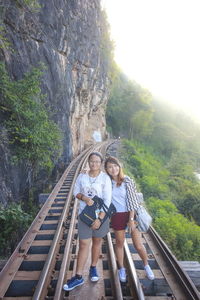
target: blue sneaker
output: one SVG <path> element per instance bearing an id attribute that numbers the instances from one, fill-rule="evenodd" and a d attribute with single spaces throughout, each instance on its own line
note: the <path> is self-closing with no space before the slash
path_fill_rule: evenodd
<path id="1" fill-rule="evenodd" d="M 97 272 L 96 267 L 90 267 L 89 275 L 92 282 L 95 282 L 99 280 L 99 278 Z"/>
<path id="2" fill-rule="evenodd" d="M 70 291 L 77 287 L 78 286 L 82 285 L 83 283 L 84 285 L 84 281 L 83 278 L 79 279 L 75 276 L 73 277 L 69 280 L 68 280 L 66 284 L 64 284 L 63 289 L 66 291 Z"/>

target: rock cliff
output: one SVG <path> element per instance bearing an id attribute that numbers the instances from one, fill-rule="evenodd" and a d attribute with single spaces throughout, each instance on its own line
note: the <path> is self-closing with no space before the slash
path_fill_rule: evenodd
<path id="1" fill-rule="evenodd" d="M 14 51 L 4 48 L 0 48 L 0 59 L 4 61 L 11 77 L 15 79 L 22 78 L 24 73 L 30 70 L 31 66 L 37 66 L 40 61 L 46 66 L 42 80 L 42 92 L 47 95 L 46 100 L 53 113 L 53 117 L 63 134 L 63 150 L 61 161 L 64 165 L 74 156 L 95 140 L 100 141 L 106 138 L 105 109 L 108 95 L 108 64 L 102 48 L 102 14 L 99 0 L 44 0 L 40 1 L 41 8 L 35 12 L 20 1 L 12 0 L 0 1 L 0 14 L 1 20 L 6 30 L 6 37 Z M 27 171 L 25 165 L 15 166 L 10 166 L 10 151 L 5 132 L 1 126 L 1 137 L 0 148 L 1 156 L 0 179 L 0 188 L 2 192 L 0 196 L 0 202 L 5 203 L 10 200 L 20 200 L 27 187 L 34 184 L 30 179 L 30 170 Z"/>

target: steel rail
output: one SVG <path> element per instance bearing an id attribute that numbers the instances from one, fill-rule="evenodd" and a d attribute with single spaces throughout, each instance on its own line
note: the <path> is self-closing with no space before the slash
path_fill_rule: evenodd
<path id="1" fill-rule="evenodd" d="M 56 197 L 64 182 L 67 175 L 70 171 L 72 167 L 77 161 L 82 156 L 89 150 L 87 149 L 81 153 L 66 169 L 58 182 L 50 194 L 48 198 L 45 203 L 36 216 L 34 220 L 29 228 L 7 262 L 0 274 L 0 298 L 3 298 L 9 286 L 16 274 L 22 262 L 26 256 L 29 249 L 38 232 L 40 227 L 46 216 L 47 212 L 51 207 Z"/>
<path id="2" fill-rule="evenodd" d="M 73 212 L 71 217 L 70 226 L 68 234 L 62 261 L 60 269 L 58 278 L 55 292 L 54 297 L 55 300 L 62 299 L 63 299 L 62 294 L 63 296 L 63 287 L 65 275 L 66 274 L 67 262 L 69 258 L 70 251 L 72 238 L 73 234 L 73 231 L 75 223 L 77 207 L 78 203 L 77 199 L 76 198 L 74 204 L 73 208 Z M 72 194 L 73 186 L 77 177 L 78 174 L 82 166 L 84 167 L 87 161 L 88 157 L 92 151 L 94 151 L 95 148 L 92 149 L 92 150 L 88 152 L 86 156 L 84 156 L 84 162 L 80 164 L 74 176 L 74 180 L 73 181 L 72 186 L 69 193 L 69 198 L 72 198 Z"/>
<path id="3" fill-rule="evenodd" d="M 134 300 L 145 300 L 145 298 L 143 290 L 141 284 L 137 275 L 136 271 L 130 251 L 128 247 L 128 245 L 126 239 L 125 240 L 124 245 L 125 257 L 127 261 L 129 276 L 130 279 L 133 286 L 134 286 L 134 290 L 136 293 L 137 294 L 132 296 L 134 296 Z"/>
<path id="4" fill-rule="evenodd" d="M 63 287 L 64 279 L 66 271 L 67 262 L 69 257 L 71 245 L 72 238 L 73 234 L 73 230 L 76 217 L 76 211 L 78 202 L 77 199 L 75 199 L 72 216 L 71 219 L 71 225 L 69 229 L 67 241 L 65 247 L 64 253 L 59 274 L 55 291 L 54 298 L 55 300 L 62 299 L 61 296 L 63 293 Z"/>
<path id="5" fill-rule="evenodd" d="M 118 272 L 117 264 L 116 262 L 115 255 L 112 242 L 111 236 L 110 232 L 109 232 L 106 237 L 108 248 L 109 255 L 111 267 L 111 271 L 112 273 L 115 290 L 115 298 L 113 299 L 119 300 L 123 300 L 123 296 L 121 286 L 119 279 Z"/>
<path id="6" fill-rule="evenodd" d="M 71 168 L 71 165 L 66 168 L 66 169 L 59 181 L 54 188 L 50 194 L 47 200 L 36 216 L 34 220 L 22 239 L 19 243 L 11 256 L 2 270 L 0 274 L 0 297 L 4 296 L 17 271 L 18 271 L 20 265 L 24 259 L 25 255 L 26 256 L 32 242 L 37 234 L 40 227 L 46 216 L 46 211 L 49 210 L 52 204 L 55 199 L 58 192 L 63 184 L 64 181 L 67 175 Z M 83 153 L 87 152 L 85 150 Z M 12 272 L 9 271 L 12 269 Z"/>
<path id="7" fill-rule="evenodd" d="M 181 293 L 182 291 L 181 299 L 184 300 L 200 300 L 200 294 L 199 292 L 192 281 L 187 274 L 180 265 L 177 260 L 168 247 L 158 234 L 153 227 L 150 227 L 149 232 L 150 235 L 159 249 L 165 261 L 172 271 L 172 273 L 176 278 L 176 283 L 178 280 L 178 283 L 181 287 Z M 180 294 L 177 290 L 172 288 L 174 295 L 178 299 L 180 299 Z M 172 284 L 169 282 L 167 276 L 166 279 L 168 282 L 170 286 Z"/>
<path id="8" fill-rule="evenodd" d="M 42 271 L 36 288 L 33 296 L 33 300 L 43 299 L 46 295 L 47 290 L 47 286 L 49 283 L 49 278 L 51 275 L 50 269 L 51 269 L 53 259 L 56 254 L 56 247 L 58 246 L 58 242 L 60 239 L 63 227 L 63 224 L 65 220 L 72 196 L 73 186 L 75 182 L 76 176 L 78 173 L 82 163 L 85 159 L 85 154 L 79 163 L 79 164 L 75 173 L 73 181 L 67 197 L 65 205 L 60 219 L 59 220 L 58 226 L 52 243 L 49 251 L 47 259 L 46 259 L 44 267 Z M 71 168 L 75 165 L 80 158 L 78 156 L 78 158 L 74 160 L 71 166 Z"/>
<path id="9" fill-rule="evenodd" d="M 40 226 L 42 225 L 44 221 L 48 211 L 51 207 L 55 200 L 58 193 L 61 189 L 67 175 L 79 159 L 84 156 L 87 158 L 89 154 L 92 151 L 105 147 L 105 150 L 111 142 L 103 142 L 89 148 L 84 151 L 70 164 L 63 174 L 59 181 L 56 185 L 43 206 L 38 213 L 36 217 L 22 239 L 18 245 L 0 274 L 0 298 L 3 298 L 10 285 L 19 269 L 19 267 L 26 257 L 31 245 L 39 231 Z M 57 227 L 57 231 L 55 232 L 53 241 L 51 244 L 49 252 L 46 260 L 45 265 L 40 275 L 38 284 L 37 284 L 33 299 L 37 299 L 41 298 L 45 293 L 45 289 L 47 292 L 47 287 L 49 280 L 47 280 L 48 275 L 50 275 L 50 269 L 52 269 L 52 262 L 55 255 L 55 250 L 58 248 L 59 244 L 58 242 L 60 238 L 62 225 L 63 225 L 66 214 L 62 213 Z M 70 197 L 70 189 L 68 195 L 65 206 L 67 211 L 69 205 L 67 204 Z M 82 161 L 85 159 L 83 157 Z"/>
<path id="10" fill-rule="evenodd" d="M 62 260 L 55 289 L 54 296 L 47 296 L 50 283 L 54 270 L 56 253 L 58 253 L 58 247 L 60 247 L 60 241 L 64 241 L 62 237 L 63 230 L 66 218 L 69 211 L 72 199 L 72 188 L 81 166 L 83 167 L 91 151 L 96 151 L 105 152 L 108 147 L 114 142 L 104 142 L 91 147 L 80 154 L 67 168 L 49 196 L 47 201 L 41 209 L 20 243 L 15 250 L 10 259 L 0 274 L 0 299 L 6 299 L 5 294 L 9 286 L 18 270 L 21 263 L 25 258 L 32 243 L 39 231 L 40 226 L 42 225 L 48 211 L 54 202 L 57 196 L 59 191 L 66 189 L 65 179 L 70 179 L 71 188 L 68 188 L 68 195 L 65 201 L 65 205 L 59 219 L 56 231 L 47 256 L 43 269 L 40 274 L 39 280 L 37 283 L 36 289 L 32 299 L 36 300 L 48 298 L 58 300 L 66 298 L 62 289 L 70 254 L 72 237 L 75 224 L 76 215 L 78 204 L 77 200 L 74 201 L 70 224 L 67 234 L 67 240 L 65 240 L 64 254 L 62 256 Z M 191 280 L 179 264 L 174 256 L 152 226 L 146 235 L 144 233 L 144 238 L 151 249 L 165 278 L 168 283 L 174 298 L 184 300 L 200 300 L 200 294 Z M 129 281 L 129 286 L 133 299 L 138 300 L 144 300 L 145 298 L 133 261 L 127 242 L 125 241 L 124 249 Z M 118 300 L 127 299 L 131 297 L 123 296 L 122 287 L 119 281 L 116 261 L 110 233 L 106 236 L 107 246 L 107 252 L 109 260 L 110 270 L 112 276 L 113 298 Z M 70 174 L 76 166 L 77 170 L 73 172 L 73 177 Z M 22 296 L 15 299 L 17 299 L 30 298 Z M 152 298 L 158 299 L 154 295 Z M 110 298 L 106 295 L 105 299 Z M 13 299 L 11 296 L 7 299 Z"/>
<path id="11" fill-rule="evenodd" d="M 67 211 L 72 197 L 73 187 L 77 176 L 81 168 L 87 161 L 88 157 L 90 153 L 98 149 L 107 148 L 107 145 L 111 142 L 104 142 L 100 144 L 95 146 L 94 146 L 87 150 L 85 154 L 80 161 L 76 171 L 71 185 L 63 212 L 61 216 L 53 242 L 52 242 L 48 257 L 45 263 L 44 267 L 40 276 L 40 278 L 33 296 L 33 300 L 42 299 L 46 296 L 47 289 L 50 279 L 49 280 L 51 274 L 50 269 L 52 264 L 53 258 L 56 254 L 55 255 L 56 248 L 62 232 L 63 223 L 66 218 Z M 75 220 L 77 204 L 77 200 L 75 200 L 71 222 L 71 225 L 68 234 L 67 242 L 66 243 L 64 253 L 58 278 L 55 292 L 54 299 L 60 299 L 63 292 L 62 288 L 66 271 L 67 261 L 68 260 L 72 237 Z"/>

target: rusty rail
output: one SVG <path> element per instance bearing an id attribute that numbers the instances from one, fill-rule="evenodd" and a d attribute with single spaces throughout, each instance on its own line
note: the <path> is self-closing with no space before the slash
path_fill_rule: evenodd
<path id="1" fill-rule="evenodd" d="M 10 259 L 0 274 L 0 299 L 15 299 L 26 300 L 53 299 L 57 300 L 62 299 L 97 299 L 96 292 L 98 291 L 98 299 L 115 300 L 129 299 L 142 300 L 146 299 L 157 300 L 155 299 L 200 300 L 199 293 L 190 279 L 180 266 L 175 258 L 166 245 L 152 227 L 147 234 L 142 234 L 143 238 L 143 242 L 148 251 L 149 262 L 154 270 L 155 276 L 155 281 L 150 281 L 145 278 L 145 274 L 141 265 L 141 261 L 136 252 L 128 235 L 124 246 L 125 252 L 125 258 L 128 275 L 128 279 L 127 283 L 120 283 L 118 276 L 118 272 L 113 245 L 115 241 L 113 233 L 109 233 L 105 239 L 102 248 L 102 255 L 98 267 L 101 273 L 100 282 L 95 285 L 86 280 L 84 286 L 70 292 L 64 292 L 62 289 L 64 281 L 72 275 L 75 269 L 77 252 L 77 231 L 76 227 L 78 202 L 72 196 L 73 185 L 81 167 L 85 166 L 85 162 L 90 152 L 94 150 L 100 151 L 105 155 L 108 146 L 114 142 L 104 142 L 97 145 L 86 150 L 74 160 L 66 170 L 38 214 L 20 243 L 15 250 Z M 26 291 L 23 295 L 15 293 L 15 288 L 9 293 L 9 287 L 17 276 L 18 281 L 20 278 L 18 272 L 24 262 L 28 262 L 31 256 L 39 257 L 39 254 L 30 255 L 29 251 L 33 244 L 40 245 L 37 240 L 38 235 L 43 237 L 46 233 L 41 232 L 41 227 L 53 224 L 57 228 L 47 231 L 47 235 L 53 235 L 52 241 L 49 239 L 44 239 L 44 245 L 49 247 L 48 254 L 41 254 L 40 263 L 44 260 L 44 264 L 40 271 L 33 271 L 32 276 L 34 285 L 31 291 L 27 293 L 25 284 L 22 288 Z M 163 283 L 162 291 L 162 295 L 156 290 L 160 281 Z M 60 268 L 56 267 L 56 263 L 60 263 Z M 83 276 L 88 273 L 86 265 L 86 270 Z M 61 247 L 65 249 L 60 252 Z M 21 276 L 26 276 L 26 272 Z M 33 262 L 37 259 L 34 257 Z"/>

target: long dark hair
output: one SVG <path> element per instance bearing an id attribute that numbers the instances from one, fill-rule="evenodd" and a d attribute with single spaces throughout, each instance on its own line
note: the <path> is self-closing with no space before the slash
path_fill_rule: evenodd
<path id="1" fill-rule="evenodd" d="M 96 151 L 96 152 L 89 153 L 91 154 L 88 156 L 88 162 L 93 155 L 94 155 L 99 157 L 101 161 L 102 164 L 103 160 L 103 157 L 101 153 Z"/>
<path id="2" fill-rule="evenodd" d="M 112 156 L 110 156 L 105 160 L 104 167 L 106 172 L 112 179 L 112 176 L 108 173 L 107 169 L 107 165 L 108 163 L 115 164 L 118 166 L 119 166 L 119 172 L 117 180 L 117 186 L 120 186 L 122 183 L 124 179 L 124 174 L 120 161 L 116 158 Z"/>

